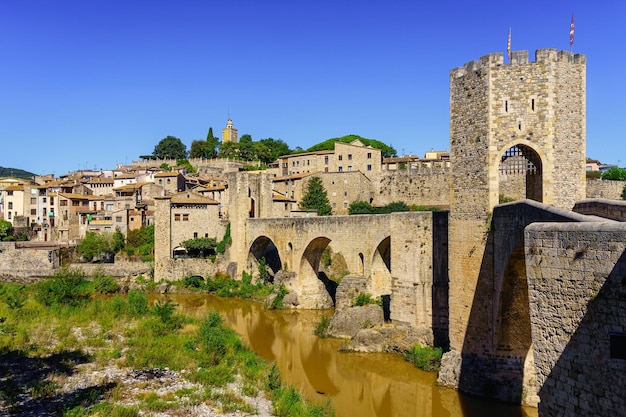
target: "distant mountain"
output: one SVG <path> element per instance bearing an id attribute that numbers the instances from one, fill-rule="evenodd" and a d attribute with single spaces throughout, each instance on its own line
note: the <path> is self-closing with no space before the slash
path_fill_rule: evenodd
<path id="1" fill-rule="evenodd" d="M 7 168 L 0 166 L 0 177 L 14 177 L 32 180 L 36 174 L 24 170 L 13 168 Z"/>

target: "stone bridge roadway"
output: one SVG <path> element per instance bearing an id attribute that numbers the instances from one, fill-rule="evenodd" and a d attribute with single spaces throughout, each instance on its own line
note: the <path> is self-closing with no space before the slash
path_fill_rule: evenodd
<path id="1" fill-rule="evenodd" d="M 623 259 L 626 231 L 626 224 L 556 208 L 529 200 L 495 206 L 478 280 L 474 291 L 466 291 L 461 304 L 471 306 L 462 345 L 451 347 L 460 354 L 457 386 L 463 391 L 508 401 L 535 404 L 541 399 L 542 407 L 546 407 L 559 396 L 549 390 L 545 384 L 569 384 L 567 371 L 562 371 L 559 377 L 554 376 L 553 368 L 565 350 L 584 350 L 587 356 L 596 349 L 608 356 L 608 342 L 589 349 L 591 337 L 585 343 L 571 344 L 569 339 L 578 332 L 578 323 L 582 323 L 593 294 L 598 294 L 599 286 L 609 282 L 611 273 Z M 578 378 L 576 372 L 589 373 L 594 367 L 590 363 L 586 370 L 584 365 L 570 375 L 574 379 Z M 459 316 L 458 304 L 450 302 L 450 317 Z M 450 294 L 459 297 L 454 278 L 450 277 Z M 450 332 L 459 331 L 457 322 L 450 320 Z M 597 335 L 597 340 L 606 340 L 607 334 Z M 574 381 L 570 383 L 583 387 L 583 383 Z M 560 365 L 564 369 L 569 369 L 570 364 Z M 564 380 L 554 382 L 555 377 Z"/>
<path id="2" fill-rule="evenodd" d="M 319 275 L 322 252 L 329 246 L 335 254 L 341 251 L 351 275 L 366 277 L 368 281 L 367 291 L 376 296 L 393 295 L 391 309 L 391 319 L 431 327 L 432 314 L 433 256 L 442 257 L 445 265 L 447 254 L 441 252 L 443 242 L 447 243 L 447 213 L 408 212 L 385 215 L 364 215 L 299 218 L 264 218 L 247 220 L 245 245 L 247 249 L 246 270 L 253 272 L 259 259 L 265 258 L 274 273 L 281 270 L 296 274 L 295 279 L 290 280 L 290 289 L 298 294 L 299 308 L 331 307 L 333 301 L 327 289 L 326 277 Z M 432 237 L 437 231 L 439 237 Z"/>

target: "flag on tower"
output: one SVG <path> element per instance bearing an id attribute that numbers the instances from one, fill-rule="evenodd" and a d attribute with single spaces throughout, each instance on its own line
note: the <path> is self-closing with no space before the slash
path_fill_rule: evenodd
<path id="1" fill-rule="evenodd" d="M 511 28 L 510 28 L 508 36 L 507 49 L 507 53 L 509 63 L 511 60 Z"/>
<path id="2" fill-rule="evenodd" d="M 570 47 L 572 47 L 574 42 L 574 14 L 572 14 L 571 25 L 570 23 L 569 41 Z"/>

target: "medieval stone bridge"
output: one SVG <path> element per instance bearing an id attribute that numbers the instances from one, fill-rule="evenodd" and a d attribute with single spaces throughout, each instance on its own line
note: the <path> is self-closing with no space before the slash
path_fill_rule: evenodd
<path id="1" fill-rule="evenodd" d="M 263 257 L 274 272 L 282 271 L 295 273 L 295 279 L 290 281 L 290 289 L 298 294 L 299 306 L 303 308 L 329 307 L 333 305 L 332 294 L 328 292 L 330 283 L 320 272 L 320 264 L 324 250 L 329 246 L 334 253 L 342 253 L 350 274 L 368 278 L 368 292 L 377 296 L 395 295 L 391 309 L 392 319 L 417 325 L 432 327 L 432 288 L 444 277 L 447 263 L 447 213 L 410 212 L 385 215 L 367 215 L 300 218 L 264 218 L 247 220 L 245 244 L 245 270 L 254 271 L 258 261 Z"/>
<path id="2" fill-rule="evenodd" d="M 456 346 L 454 333 L 459 331 L 457 300 L 448 298 L 448 292 L 460 283 L 448 281 L 448 264 L 461 261 L 455 253 L 448 253 L 448 213 L 396 213 L 388 215 L 341 216 L 310 218 L 247 219 L 245 241 L 246 269 L 253 271 L 260 258 L 265 258 L 273 271 L 285 270 L 294 275 L 290 289 L 297 293 L 302 309 L 333 305 L 328 289 L 319 275 L 323 250 L 328 247 L 343 254 L 351 274 L 367 278 L 369 293 L 391 297 L 391 320 L 432 331 L 438 341 L 450 340 L 453 367 L 457 373 L 455 381 L 447 381 L 445 362 L 440 382 L 453 385 L 463 391 L 508 401 L 537 404 L 541 396 L 540 409 L 560 408 L 565 397 L 552 395 L 572 383 L 580 389 L 592 379 L 602 386 L 601 378 L 585 358 L 594 357 L 614 384 L 623 386 L 626 379 L 621 372 L 612 372 L 620 364 L 612 359 L 616 340 L 610 334 L 626 334 L 626 306 L 615 300 L 616 292 L 626 296 L 626 223 L 600 217 L 608 212 L 618 220 L 626 205 L 618 202 L 586 201 L 576 205 L 581 214 L 529 200 L 495 206 L 489 228 L 484 233 L 484 252 L 464 256 L 480 256 L 481 268 L 475 287 L 466 291 L 467 314 L 464 318 L 463 336 Z"/>

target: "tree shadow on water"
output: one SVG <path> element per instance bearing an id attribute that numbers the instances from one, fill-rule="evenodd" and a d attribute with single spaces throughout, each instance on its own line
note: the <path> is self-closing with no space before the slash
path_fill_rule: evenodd
<path id="1" fill-rule="evenodd" d="M 91 386 L 86 388 L 78 388 L 61 392 L 58 385 L 51 380 L 51 376 L 59 377 L 72 375 L 77 365 L 90 362 L 92 357 L 81 351 L 64 351 L 44 357 L 30 357 L 24 352 L 15 350 L 0 354 L 0 415 L 13 416 L 57 416 L 77 406 L 88 407 L 102 400 L 105 393 L 115 387 L 116 383 L 109 383 Z"/>

